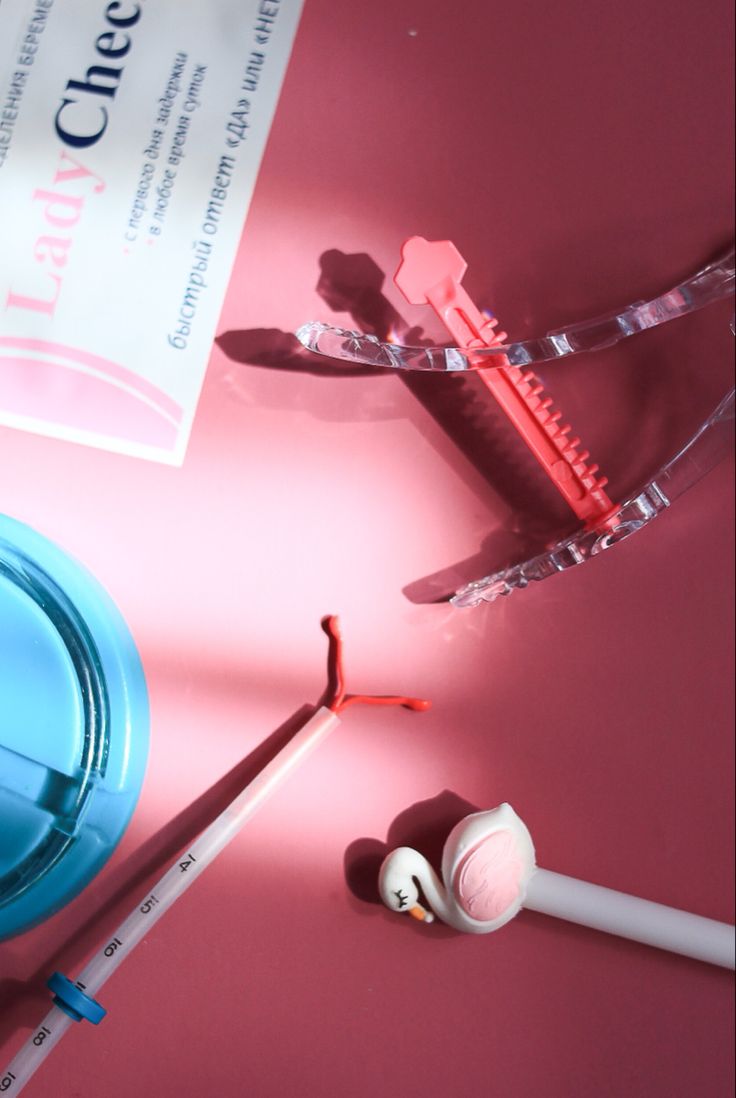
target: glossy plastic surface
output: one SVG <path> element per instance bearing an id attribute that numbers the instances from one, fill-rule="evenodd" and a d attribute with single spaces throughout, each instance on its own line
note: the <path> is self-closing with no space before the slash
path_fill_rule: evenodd
<path id="1" fill-rule="evenodd" d="M 104 864 L 122 835 L 140 791 L 148 750 L 148 704 L 144 677 L 134 643 L 120 615 L 99 585 L 63 552 L 26 527 L 0 515 L 0 843 L 0 937 L 12 936 L 42 920 L 75 896 Z"/>
<path id="2" fill-rule="evenodd" d="M 598 476 L 598 464 L 588 464 L 589 452 L 579 450 L 580 438 L 570 440 L 571 424 L 560 426 L 561 415 L 532 371 L 523 371 L 511 362 L 526 363 L 609 347 L 626 337 L 734 294 L 734 252 L 708 266 L 670 292 L 651 302 L 637 303 L 609 317 L 582 323 L 535 343 L 508 345 L 495 317 L 481 313 L 460 284 L 468 265 L 451 241 L 429 241 L 417 236 L 403 243 L 401 263 L 393 279 L 410 304 L 430 304 L 460 347 L 428 350 L 432 363 L 438 350 L 445 356 L 446 369 L 475 369 L 556 488 L 586 526 L 526 561 L 517 563 L 463 586 L 450 601 L 466 609 L 580 564 L 638 531 L 726 456 L 733 443 L 733 389 L 685 447 L 633 497 L 615 506 L 604 490 L 609 478 Z M 296 332 L 304 347 L 325 354 L 335 337 L 335 330 L 322 331 L 308 325 Z M 394 366 L 421 369 L 440 367 L 416 365 L 415 350 L 367 337 L 371 346 L 398 352 Z M 353 357 L 355 346 L 349 339 L 334 357 L 376 365 L 370 358 Z M 489 368 L 485 352 L 496 354 L 496 368 Z M 459 350 L 471 352 L 458 363 Z"/>
<path id="3" fill-rule="evenodd" d="M 475 606 L 482 602 L 492 602 L 498 597 L 576 566 L 621 542 L 643 528 L 717 465 L 733 450 L 734 394 L 732 389 L 693 437 L 643 488 L 613 511 L 606 523 L 596 528 L 584 527 L 528 560 L 512 565 L 464 586 L 452 599 L 453 604 L 462 608 Z"/>
<path id="4" fill-rule="evenodd" d="M 548 362 L 576 354 L 605 350 L 638 333 L 687 315 L 734 294 L 734 250 L 730 249 L 720 258 L 707 264 L 675 287 L 648 301 L 638 301 L 604 315 L 572 323 L 538 338 L 507 342 L 501 345 L 473 348 L 473 354 L 467 354 L 467 346 L 441 347 L 412 347 L 381 340 L 374 335 L 351 331 L 316 322 L 305 323 L 295 333 L 304 347 L 319 354 L 351 363 L 397 369 L 443 372 L 467 371 L 492 366 L 502 357 L 517 368 Z"/>

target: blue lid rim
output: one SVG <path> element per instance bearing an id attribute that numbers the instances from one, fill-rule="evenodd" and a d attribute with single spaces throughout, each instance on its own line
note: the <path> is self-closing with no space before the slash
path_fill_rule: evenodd
<path id="1" fill-rule="evenodd" d="M 79 682 L 85 723 L 82 755 L 80 760 L 78 789 L 73 811 L 77 820 L 81 820 L 94 789 L 97 775 L 104 776 L 109 750 L 110 704 L 99 654 L 88 629 L 76 608 L 51 576 L 4 538 L 0 536 L 0 572 L 23 590 L 47 615 L 61 637 L 72 661 Z M 45 874 L 64 856 L 76 837 L 54 829 L 48 835 L 45 842 L 0 880 L 0 904 L 4 906 L 14 900 L 33 884 L 41 865 Z"/>
<path id="2" fill-rule="evenodd" d="M 80 826 L 57 840 L 60 849 L 40 879 L 5 903 L 0 893 L 0 940 L 29 929 L 72 900 L 107 861 L 123 833 L 137 802 L 145 772 L 149 738 L 149 704 L 144 674 L 134 640 L 112 599 L 92 575 L 62 550 L 29 527 L 0 514 L 0 556 L 12 561 L 13 571 L 10 582 L 22 581 L 23 589 L 38 604 L 59 631 L 71 655 L 76 644 L 76 664 L 85 663 L 79 682 L 86 708 L 87 728 L 104 731 L 104 735 L 85 737 L 79 773 L 86 786 L 79 816 Z M 29 584 L 45 589 L 44 601 L 28 589 Z M 48 597 L 55 606 L 50 615 Z"/>

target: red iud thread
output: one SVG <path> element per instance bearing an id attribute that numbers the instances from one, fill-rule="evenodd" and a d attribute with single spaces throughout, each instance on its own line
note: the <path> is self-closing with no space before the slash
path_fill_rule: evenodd
<path id="1" fill-rule="evenodd" d="M 488 355 L 470 360 L 485 365 L 476 371 L 557 489 L 578 517 L 591 526 L 599 526 L 615 508 L 604 489 L 608 478 L 597 476 L 599 465 L 587 464 L 589 451 L 579 450 L 580 438 L 569 438 L 571 425 L 558 425 L 563 413 L 554 410 L 535 374 L 511 365 L 505 355 L 493 356 L 493 366 L 488 366 Z M 430 304 L 459 346 L 470 351 L 476 348 L 502 346 L 507 337 L 505 332 L 497 332 L 498 320 L 483 315 L 460 284 L 468 265 L 451 241 L 428 241 L 421 237 L 412 237 L 402 246 L 402 261 L 394 277 L 394 282 L 410 304 Z"/>
<path id="2" fill-rule="evenodd" d="M 332 615 L 323 619 L 323 627 L 331 641 L 328 656 L 328 669 L 330 681 L 335 683 L 331 699 L 326 704 L 327 708 L 336 714 L 340 714 L 349 706 L 355 704 L 401 706 L 416 711 L 425 711 L 431 707 L 431 701 L 403 696 L 350 695 L 346 695 L 343 659 L 343 644 L 337 616 Z"/>
<path id="3" fill-rule="evenodd" d="M 53 1007 L 4 1072 L 0 1071 L 0 1093 L 14 1098 L 71 1025 L 86 1020 L 97 1026 L 107 1013 L 94 996 L 131 951 L 232 840 L 261 806 L 341 722 L 340 713 L 352 704 L 397 705 L 419 711 L 429 709 L 430 703 L 422 699 L 400 696 L 348 695 L 345 690 L 342 641 L 337 618 L 331 615 L 323 620 L 323 627 L 329 638 L 328 669 L 331 690 L 328 702 L 318 708 L 310 718 L 185 850 L 115 931 L 115 935 L 103 944 L 74 982 L 61 973 L 54 973 L 47 985 L 54 995 Z"/>

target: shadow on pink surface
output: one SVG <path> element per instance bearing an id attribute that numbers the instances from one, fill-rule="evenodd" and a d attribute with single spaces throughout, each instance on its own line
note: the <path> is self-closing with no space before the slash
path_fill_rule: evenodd
<path id="1" fill-rule="evenodd" d="M 458 822 L 480 809 L 449 790 L 445 790 L 434 797 L 417 803 L 400 813 L 389 826 L 386 841 L 367 837 L 355 840 L 347 849 L 344 856 L 345 879 L 352 898 L 352 908 L 358 914 L 366 916 L 384 915 L 392 920 L 396 917 L 384 907 L 378 892 L 378 877 L 381 864 L 388 853 L 397 847 L 409 846 L 421 851 L 435 868 L 440 871 L 443 847 L 449 833 Z M 442 937 L 456 937 L 458 932 L 437 921 L 430 926 L 406 920 L 416 932 Z"/>
<path id="2" fill-rule="evenodd" d="M 92 950 L 126 917 L 138 894 L 144 894 L 168 865 L 278 753 L 331 693 L 334 684 L 330 682 L 317 706 L 304 705 L 216 783 L 149 838 L 119 866 L 90 886 L 96 893 L 94 913 L 69 933 L 55 949 L 39 963 L 35 971 L 25 980 L 0 978 L 0 1003 L 3 1007 L 0 1023 L 0 1046 L 17 1030 L 34 1026 L 50 1000 L 45 982 L 56 969 L 71 974 Z M 0 965 L 4 947 L 0 944 Z"/>
<path id="3" fill-rule="evenodd" d="M 475 554 L 404 586 L 406 599 L 419 604 L 445 602 L 459 587 L 485 573 L 539 553 L 575 528 L 576 521 L 551 484 L 541 475 L 537 463 L 500 410 L 472 374 L 459 375 L 398 371 L 400 379 L 470 465 L 496 493 L 505 512 L 500 526 L 486 536 Z M 690 354 L 685 343 L 684 364 L 672 363 L 660 331 L 645 334 L 625 355 L 612 353 L 605 375 L 583 362 L 554 365 L 555 379 L 562 382 L 564 405 L 579 420 L 590 419 L 590 436 L 604 435 L 594 443 L 615 489 L 614 498 L 622 499 L 687 439 L 692 406 L 698 403 Z M 357 328 L 385 340 L 392 335 L 411 345 L 426 345 L 421 327 L 411 328 L 383 293 L 385 274 L 368 253 L 348 254 L 332 248 L 321 255 L 317 291 L 331 311 L 349 314 Z M 216 341 L 228 358 L 239 364 L 334 378 L 392 374 L 392 370 L 352 366 L 308 354 L 291 334 L 274 328 L 224 332 Z M 687 327 L 683 339 L 697 338 Z M 612 375 L 613 391 L 607 388 Z"/>
<path id="4" fill-rule="evenodd" d="M 384 917 L 393 922 L 397 916 L 385 907 L 378 890 L 379 871 L 384 860 L 391 851 L 406 845 L 425 856 L 441 878 L 443 852 L 447 838 L 457 823 L 482 810 L 448 789 L 432 798 L 418 802 L 399 814 L 389 826 L 386 841 L 367 837 L 356 840 L 347 847 L 344 857 L 344 872 L 354 914 L 366 917 Z M 573 941 L 579 949 L 587 941 L 593 948 L 603 940 L 611 953 L 618 956 L 637 954 L 648 964 L 655 964 L 658 957 L 664 967 L 673 963 L 691 968 L 695 966 L 700 978 L 720 987 L 730 977 L 723 969 L 696 959 L 639 942 L 530 909 L 523 909 L 523 920 L 540 940 L 561 944 Z M 404 918 L 405 932 L 442 939 L 455 938 L 462 934 L 436 918 L 432 924 Z M 420 889 L 420 902 L 430 907 Z"/>

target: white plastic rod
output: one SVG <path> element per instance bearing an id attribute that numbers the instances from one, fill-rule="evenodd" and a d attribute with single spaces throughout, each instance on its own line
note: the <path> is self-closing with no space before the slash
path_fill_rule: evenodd
<path id="1" fill-rule="evenodd" d="M 322 706 L 275 757 L 236 797 L 169 869 L 89 962 L 75 983 L 76 987 L 91 998 L 164 913 L 235 836 L 262 804 L 341 721 L 336 712 Z M 32 1035 L 0 1077 L 0 1095 L 16 1096 L 72 1023 L 72 1018 L 55 1005 L 41 1025 Z"/>
<path id="2" fill-rule="evenodd" d="M 0 1093 L 17 1095 L 45 1058 L 55 1046 L 70 1026 L 74 1024 L 72 1018 L 54 1005 L 50 1012 L 28 1040 L 21 1048 L 9 1066 L 0 1076 Z"/>
<path id="3" fill-rule="evenodd" d="M 523 906 L 559 918 L 723 967 L 734 969 L 735 957 L 735 932 L 733 926 L 543 869 L 536 869 L 529 882 Z"/>
<path id="4" fill-rule="evenodd" d="M 267 798 L 318 745 L 339 721 L 335 713 L 322 707 L 257 776 L 205 830 L 143 899 L 120 926 L 112 937 L 92 959 L 80 976 L 87 994 L 93 996 L 126 956 L 170 907 L 236 835 Z"/>

